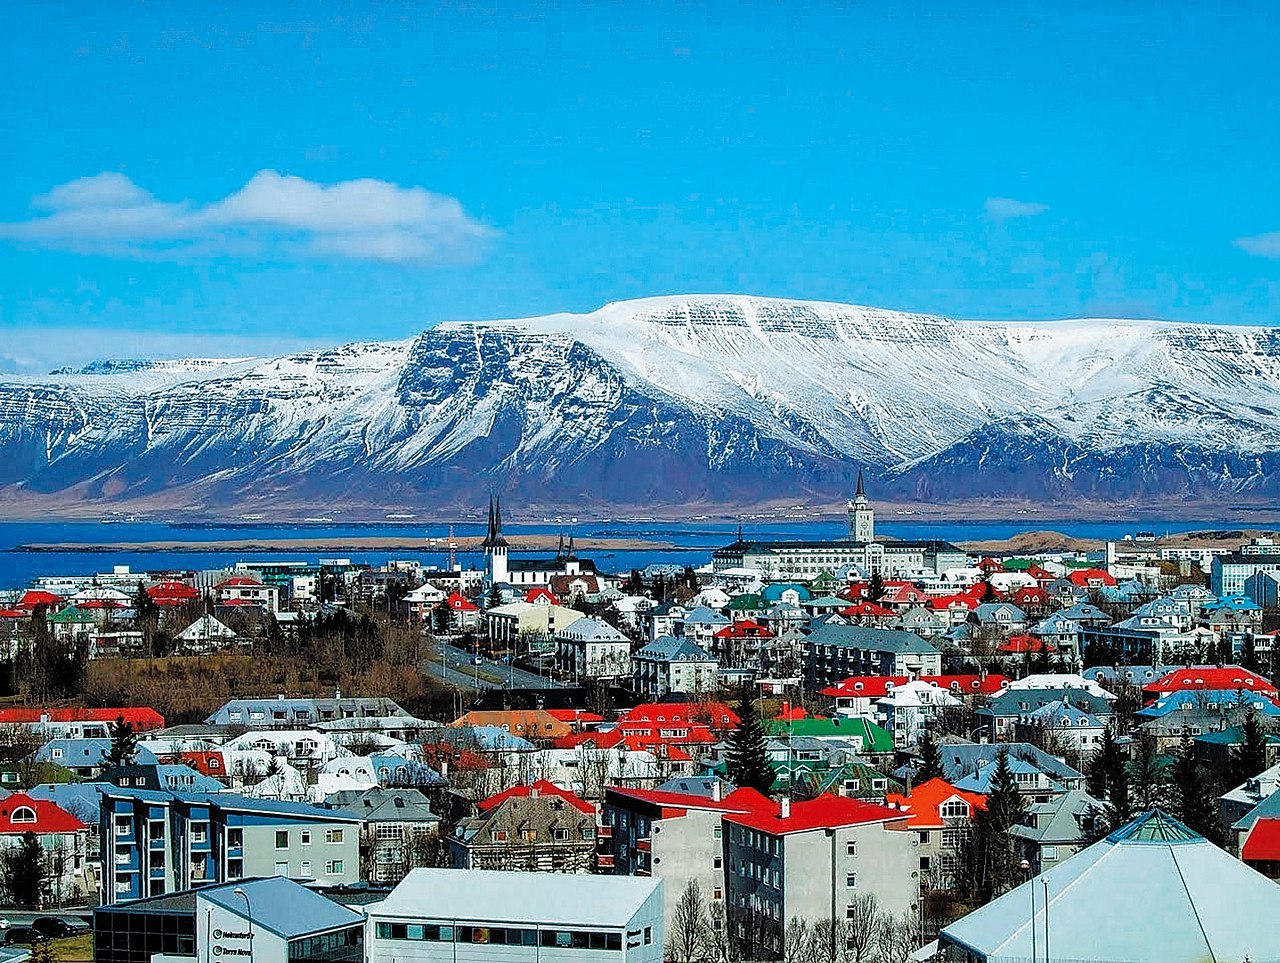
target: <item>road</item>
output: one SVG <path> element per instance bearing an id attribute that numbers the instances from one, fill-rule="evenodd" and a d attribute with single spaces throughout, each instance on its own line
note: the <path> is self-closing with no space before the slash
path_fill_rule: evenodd
<path id="1" fill-rule="evenodd" d="M 548 688 L 563 687 L 562 683 L 519 668 L 482 657 L 479 665 L 473 664 L 474 653 L 447 643 L 437 637 L 438 654 L 423 664 L 425 670 L 445 683 L 469 689 L 514 688 Z"/>

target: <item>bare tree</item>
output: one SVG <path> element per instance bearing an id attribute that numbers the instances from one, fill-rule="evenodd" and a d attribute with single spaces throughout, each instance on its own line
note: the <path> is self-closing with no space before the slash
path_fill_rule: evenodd
<path id="1" fill-rule="evenodd" d="M 875 945 L 881 925 L 881 916 L 875 895 L 871 893 L 859 893 L 849 903 L 842 934 L 845 953 L 845 958 L 853 963 L 865 963 L 873 959 Z"/>
<path id="2" fill-rule="evenodd" d="M 876 963 L 908 963 L 910 956 L 920 947 L 917 925 L 909 915 L 897 916 L 890 914 L 883 914 L 880 919 L 875 941 L 875 955 Z"/>
<path id="3" fill-rule="evenodd" d="M 690 880 L 680 898 L 673 913 L 667 947 L 667 958 L 674 963 L 703 963 L 714 958 L 716 939 L 709 914 L 697 880 Z"/>

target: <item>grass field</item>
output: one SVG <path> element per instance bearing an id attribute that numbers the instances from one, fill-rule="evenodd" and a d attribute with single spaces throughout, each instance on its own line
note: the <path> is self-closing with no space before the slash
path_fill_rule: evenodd
<path id="1" fill-rule="evenodd" d="M 91 933 L 65 939 L 53 940 L 42 945 L 48 949 L 51 963 L 92 963 L 93 957 L 93 938 Z"/>

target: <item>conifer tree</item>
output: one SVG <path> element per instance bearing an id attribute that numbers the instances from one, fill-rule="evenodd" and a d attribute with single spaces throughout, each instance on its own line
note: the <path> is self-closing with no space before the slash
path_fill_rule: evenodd
<path id="1" fill-rule="evenodd" d="M 1135 810 L 1146 811 L 1166 804 L 1168 779 L 1163 761 L 1159 757 L 1154 737 L 1148 732 L 1139 732 L 1134 736 L 1132 761 L 1130 765 L 1130 783 Z"/>
<path id="2" fill-rule="evenodd" d="M 970 836 L 968 857 L 963 868 L 962 882 L 971 899 L 984 904 L 1017 884 L 1021 875 L 1012 838 L 1009 833 L 1010 828 L 1021 821 L 1025 813 L 1025 802 L 1019 790 L 1011 767 L 1007 748 L 1002 748 L 997 758 L 991 780 L 985 809 L 978 810 L 974 817 Z"/>
<path id="3" fill-rule="evenodd" d="M 21 835 L 18 845 L 7 849 L 0 858 L 0 877 L 11 906 L 34 907 L 39 905 L 42 891 L 47 877 L 47 871 L 44 851 L 35 832 L 28 831 Z"/>
<path id="4" fill-rule="evenodd" d="M 131 724 L 125 721 L 122 716 L 118 716 L 116 721 L 110 725 L 109 731 L 111 740 L 110 748 L 105 761 L 106 768 L 114 768 L 131 764 L 137 752 L 137 737 Z"/>
<path id="5" fill-rule="evenodd" d="M 932 734 L 929 730 L 925 730 L 919 739 L 917 749 L 921 759 L 921 765 L 916 774 L 916 783 L 923 783 L 935 778 L 944 778 L 941 754 Z"/>
<path id="6" fill-rule="evenodd" d="M 1171 784 L 1174 813 L 1183 823 L 1209 840 L 1219 844 L 1223 841 L 1222 823 L 1217 806 L 1217 786 L 1212 774 L 1197 757 L 1193 740 L 1189 736 L 1184 739 L 1171 771 Z"/>
<path id="7" fill-rule="evenodd" d="M 1250 710 L 1242 725 L 1243 742 L 1234 752 L 1232 762 L 1232 783 L 1238 784 L 1257 775 L 1267 768 L 1266 761 L 1266 736 L 1256 710 Z"/>
<path id="8" fill-rule="evenodd" d="M 729 734 L 726 764 L 728 780 L 738 788 L 749 787 L 767 795 L 772 787 L 775 775 L 768 761 L 765 730 L 750 694 L 744 692 L 736 708 L 741 723 Z"/>

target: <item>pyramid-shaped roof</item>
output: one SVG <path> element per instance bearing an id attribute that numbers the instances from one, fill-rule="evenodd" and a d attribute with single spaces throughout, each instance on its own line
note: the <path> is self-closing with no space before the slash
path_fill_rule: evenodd
<path id="1" fill-rule="evenodd" d="M 1274 960 L 1280 941 L 1280 886 L 1234 858 L 1161 810 L 1153 810 L 1056 866 L 941 930 L 941 945 L 954 945 L 983 960 L 1032 958 L 1031 888 L 1035 889 L 1035 932 L 1041 952 L 1044 948 L 1045 898 L 1047 893 L 1054 957 L 1083 963 L 1199 963 L 1205 961 Z"/>

